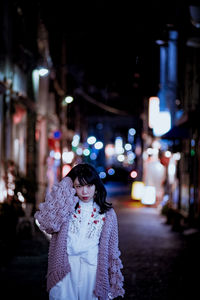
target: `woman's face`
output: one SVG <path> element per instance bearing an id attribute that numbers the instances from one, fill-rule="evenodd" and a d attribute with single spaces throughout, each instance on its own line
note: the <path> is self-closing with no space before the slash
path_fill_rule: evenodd
<path id="1" fill-rule="evenodd" d="M 84 202 L 88 202 L 94 198 L 95 190 L 95 186 L 96 185 L 92 184 L 81 185 L 77 177 L 74 181 L 74 187 L 76 191 L 76 193 L 80 200 L 82 200 Z"/>

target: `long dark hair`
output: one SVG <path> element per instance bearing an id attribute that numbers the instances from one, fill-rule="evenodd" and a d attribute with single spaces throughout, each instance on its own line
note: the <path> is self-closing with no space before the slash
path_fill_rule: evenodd
<path id="1" fill-rule="evenodd" d="M 67 175 L 67 176 L 71 178 L 73 182 L 77 177 L 78 179 L 80 184 L 83 185 L 90 184 L 94 184 L 96 192 L 95 191 L 94 201 L 99 205 L 100 209 L 100 214 L 102 214 L 107 211 L 112 207 L 111 203 L 106 202 L 107 192 L 104 185 L 95 168 L 91 165 L 87 163 L 81 163 L 73 167 Z"/>

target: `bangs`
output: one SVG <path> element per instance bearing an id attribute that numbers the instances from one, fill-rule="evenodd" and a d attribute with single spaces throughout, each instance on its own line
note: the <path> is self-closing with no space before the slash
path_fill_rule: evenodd
<path id="1" fill-rule="evenodd" d="M 78 178 L 79 182 L 81 185 L 94 184 L 96 183 L 96 178 L 93 173 L 92 173 L 88 171 L 89 172 L 81 172 L 78 174 Z"/>

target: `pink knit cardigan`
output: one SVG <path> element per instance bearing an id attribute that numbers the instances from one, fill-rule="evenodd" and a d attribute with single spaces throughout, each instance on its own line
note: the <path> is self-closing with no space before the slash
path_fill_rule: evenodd
<path id="1" fill-rule="evenodd" d="M 40 225 L 40 229 L 43 230 L 51 235 L 48 259 L 47 284 L 47 292 L 58 282 L 65 277 L 68 272 L 70 272 L 70 266 L 66 249 L 69 220 L 69 216 L 74 212 L 74 208 L 79 199 L 74 196 L 75 192 L 72 181 L 69 177 L 65 177 L 58 184 L 54 185 L 51 193 L 47 195 L 45 201 L 39 205 L 39 210 L 35 213 L 35 217 L 38 221 Z M 101 300 L 104 300 L 108 298 L 108 294 L 111 293 L 112 297 L 124 296 L 123 282 L 124 278 L 121 272 L 122 264 L 120 257 L 120 252 L 118 246 L 118 225 L 116 213 L 112 207 L 106 214 L 106 218 L 102 230 L 100 238 L 98 259 L 96 283 L 94 294 Z"/>

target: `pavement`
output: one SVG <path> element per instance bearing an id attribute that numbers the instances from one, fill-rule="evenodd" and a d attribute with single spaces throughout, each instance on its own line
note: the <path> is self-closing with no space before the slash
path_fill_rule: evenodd
<path id="1" fill-rule="evenodd" d="M 48 248 L 49 241 L 40 230 L 36 228 L 34 236 L 26 236 L 18 238 L 16 241 L 14 252 L 12 252 L 12 256 L 3 263 L 1 263 L 0 271 L 1 293 L 1 300 L 11 300 L 15 299 L 26 300 L 48 300 L 48 295 L 46 291 L 46 272 L 47 268 Z"/>
<path id="2" fill-rule="evenodd" d="M 123 273 L 125 279 L 124 286 L 126 292 L 124 300 L 196 300 L 200 299 L 199 292 L 200 248 L 200 232 L 194 228 L 189 228 L 181 232 L 174 232 L 164 217 L 157 208 L 143 206 L 137 201 L 132 201 L 129 194 L 125 192 L 118 195 L 110 190 L 108 194 L 117 213 L 119 226 L 119 244 L 121 252 L 121 258 L 124 266 Z M 16 241 L 12 257 L 2 263 L 0 268 L 1 296 L 1 300 L 12 300 L 17 298 L 21 300 L 48 300 L 48 295 L 46 291 L 46 276 L 49 240 L 36 226 L 34 235 L 29 234 L 21 235 Z"/>

